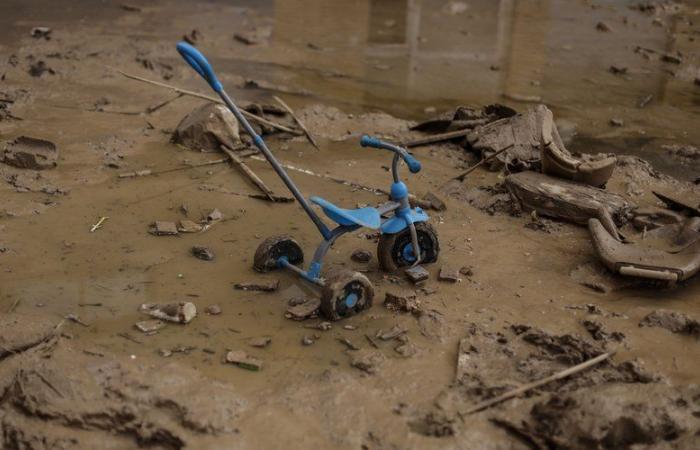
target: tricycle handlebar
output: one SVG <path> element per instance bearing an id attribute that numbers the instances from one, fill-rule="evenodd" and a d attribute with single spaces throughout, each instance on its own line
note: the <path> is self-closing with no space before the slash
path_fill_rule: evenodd
<path id="1" fill-rule="evenodd" d="M 183 58 L 197 73 L 203 77 L 212 88 L 212 89 L 218 93 L 222 91 L 223 87 L 216 75 L 211 65 L 203 54 L 193 46 L 185 42 L 179 42 L 177 45 L 177 50 Z"/>
<path id="2" fill-rule="evenodd" d="M 376 138 L 367 135 L 363 135 L 360 142 L 362 147 L 370 147 L 389 150 L 395 152 L 403 158 L 412 173 L 418 173 L 421 169 L 421 163 L 411 155 L 403 148 L 389 143 L 384 142 Z"/>

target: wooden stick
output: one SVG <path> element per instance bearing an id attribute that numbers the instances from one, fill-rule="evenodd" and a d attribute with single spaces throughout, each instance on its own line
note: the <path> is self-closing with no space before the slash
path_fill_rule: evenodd
<path id="1" fill-rule="evenodd" d="M 123 76 L 134 80 L 139 81 L 171 90 L 179 94 L 191 96 L 199 98 L 220 104 L 224 104 L 224 102 L 217 98 L 191 91 L 183 89 L 157 81 L 144 78 L 134 75 L 128 74 L 120 70 L 116 70 Z M 268 120 L 241 109 L 241 113 L 248 118 L 259 123 L 267 125 L 282 131 L 283 131 L 296 135 L 304 134 L 296 130 L 292 129 L 280 124 Z"/>
<path id="2" fill-rule="evenodd" d="M 514 147 L 514 144 L 510 144 L 503 148 L 492 154 L 486 158 L 484 158 L 480 161 L 461 174 L 452 179 L 455 180 L 463 181 L 465 177 L 479 167 L 487 162 L 492 160 L 499 155 L 510 149 Z"/>
<path id="3" fill-rule="evenodd" d="M 255 172 L 251 169 L 232 151 L 224 145 L 220 145 L 220 149 L 230 158 L 231 162 L 238 166 L 242 171 L 270 201 L 275 201 L 273 191 L 259 178 Z"/>
<path id="4" fill-rule="evenodd" d="M 428 144 L 449 140 L 460 137 L 463 137 L 472 132 L 473 130 L 468 128 L 466 129 L 448 132 L 417 139 L 403 143 L 403 147 L 413 147 Z"/>
<path id="5" fill-rule="evenodd" d="M 526 392 L 538 387 L 557 380 L 565 378 L 580 372 L 604 361 L 612 356 L 615 352 L 607 352 L 582 363 L 556 373 L 550 376 L 534 382 L 526 384 L 496 397 L 482 402 L 464 412 L 460 413 L 460 416 L 472 414 L 488 408 L 494 405 L 515 397 Z"/>
<path id="6" fill-rule="evenodd" d="M 280 98 L 276 96 L 273 96 L 273 99 L 279 103 L 282 107 L 284 109 L 289 113 L 295 122 L 304 133 L 311 144 L 318 150 L 320 149 L 317 143 L 309 131 L 303 123 L 295 114 L 291 108 Z"/>

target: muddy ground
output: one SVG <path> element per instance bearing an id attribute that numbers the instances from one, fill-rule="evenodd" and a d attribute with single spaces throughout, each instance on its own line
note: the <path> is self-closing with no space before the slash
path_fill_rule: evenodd
<path id="1" fill-rule="evenodd" d="M 31 170 L 0 164 L 0 441 L 5 449 L 112 448 L 290 448 L 695 449 L 700 445 L 700 324 L 700 282 L 696 279 L 665 291 L 611 279 L 598 263 L 585 227 L 548 220 L 533 225 L 530 215 L 514 215 L 499 172 L 476 171 L 462 183 L 445 183 L 479 158 L 456 143 L 415 148 L 425 170 L 407 180 L 418 197 L 430 191 L 445 199 L 446 211 L 430 211 L 443 250 L 422 290 L 400 276 L 380 273 L 375 256 L 367 264 L 350 260 L 356 248 L 377 253 L 374 239 L 361 231 L 342 238 L 329 253 L 326 266 L 361 269 L 377 288 L 374 308 L 322 331 L 320 318 L 297 322 L 284 317 L 290 299 L 317 293 L 287 273 L 258 274 L 251 269 L 254 250 L 265 237 L 283 232 L 294 234 L 309 256 L 320 237 L 296 203 L 272 203 L 239 195 L 256 191 L 235 169 L 223 164 L 121 179 L 118 174 L 148 169 L 155 172 L 223 157 L 170 144 L 171 133 L 183 116 L 204 102 L 125 78 L 117 70 L 209 94 L 204 84 L 178 57 L 174 45 L 186 34 L 211 58 L 229 92 L 243 103 L 272 104 L 272 95 L 282 96 L 297 112 L 321 146 L 317 151 L 303 138 L 277 133 L 266 138 L 274 152 L 287 164 L 385 190 L 390 182 L 387 153 L 358 147 L 359 136 L 365 132 L 398 141 L 422 135 L 407 129 L 414 123 L 460 106 L 502 102 L 520 111 L 540 101 L 552 109 L 565 142 L 574 151 L 626 154 L 606 188 L 641 206 L 659 205 L 650 191 L 661 188 L 691 199 L 700 197 L 698 160 L 673 148 L 698 143 L 698 2 L 556 1 L 360 1 L 335 6 L 320 0 L 261 2 L 57 2 L 4 0 L 0 5 L 0 133 L 3 143 L 24 135 L 55 142 L 59 155 L 55 169 Z M 477 413 L 465 414 L 476 403 L 608 351 L 617 351 L 611 359 L 586 372 Z M 141 303 L 194 302 L 199 313 L 189 325 L 171 324 L 148 336 L 135 328 Z M 381 195 L 299 172 L 291 173 L 306 195 L 317 194 L 347 207 L 384 201 Z M 199 220 L 217 207 L 224 217 L 203 233 L 156 237 L 148 232 L 153 221 Z M 394 312 L 381 306 L 386 293 L 417 296 L 420 314 Z M 248 371 L 224 362 L 228 350 L 244 350 L 264 363 L 261 371 Z M 266 163 L 250 158 L 246 162 L 279 195 L 287 192 Z M 647 315 L 660 308 L 684 315 L 680 326 L 639 326 L 666 322 Z M 236 283 L 280 281 L 277 291 L 259 293 L 233 289 Z M 442 266 L 464 268 L 460 283 L 437 281 Z M 190 253 L 198 244 L 214 251 L 214 261 L 201 261 Z M 397 340 L 373 338 L 398 326 L 405 331 Z M 249 346 L 252 338 L 272 337 L 265 348 Z M 206 312 L 214 304 L 221 314 Z"/>

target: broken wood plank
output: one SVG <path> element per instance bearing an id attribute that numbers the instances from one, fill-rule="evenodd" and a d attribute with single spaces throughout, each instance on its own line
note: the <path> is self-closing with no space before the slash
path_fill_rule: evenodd
<path id="1" fill-rule="evenodd" d="M 304 133 L 309 141 L 316 149 L 320 150 L 318 145 L 314 138 L 304 124 L 296 115 L 292 109 L 280 98 L 276 96 L 273 96 L 273 99 L 281 105 L 283 109 L 287 111 L 299 127 Z"/>

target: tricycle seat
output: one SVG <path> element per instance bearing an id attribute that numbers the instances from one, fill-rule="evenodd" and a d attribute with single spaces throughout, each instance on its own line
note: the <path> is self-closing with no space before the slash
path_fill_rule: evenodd
<path id="1" fill-rule="evenodd" d="M 354 209 L 343 209 L 320 197 L 315 196 L 310 198 L 310 200 L 321 207 L 326 216 L 338 224 L 344 226 L 358 225 L 372 229 L 378 229 L 381 224 L 381 220 L 380 215 L 377 209 L 369 207 Z"/>

